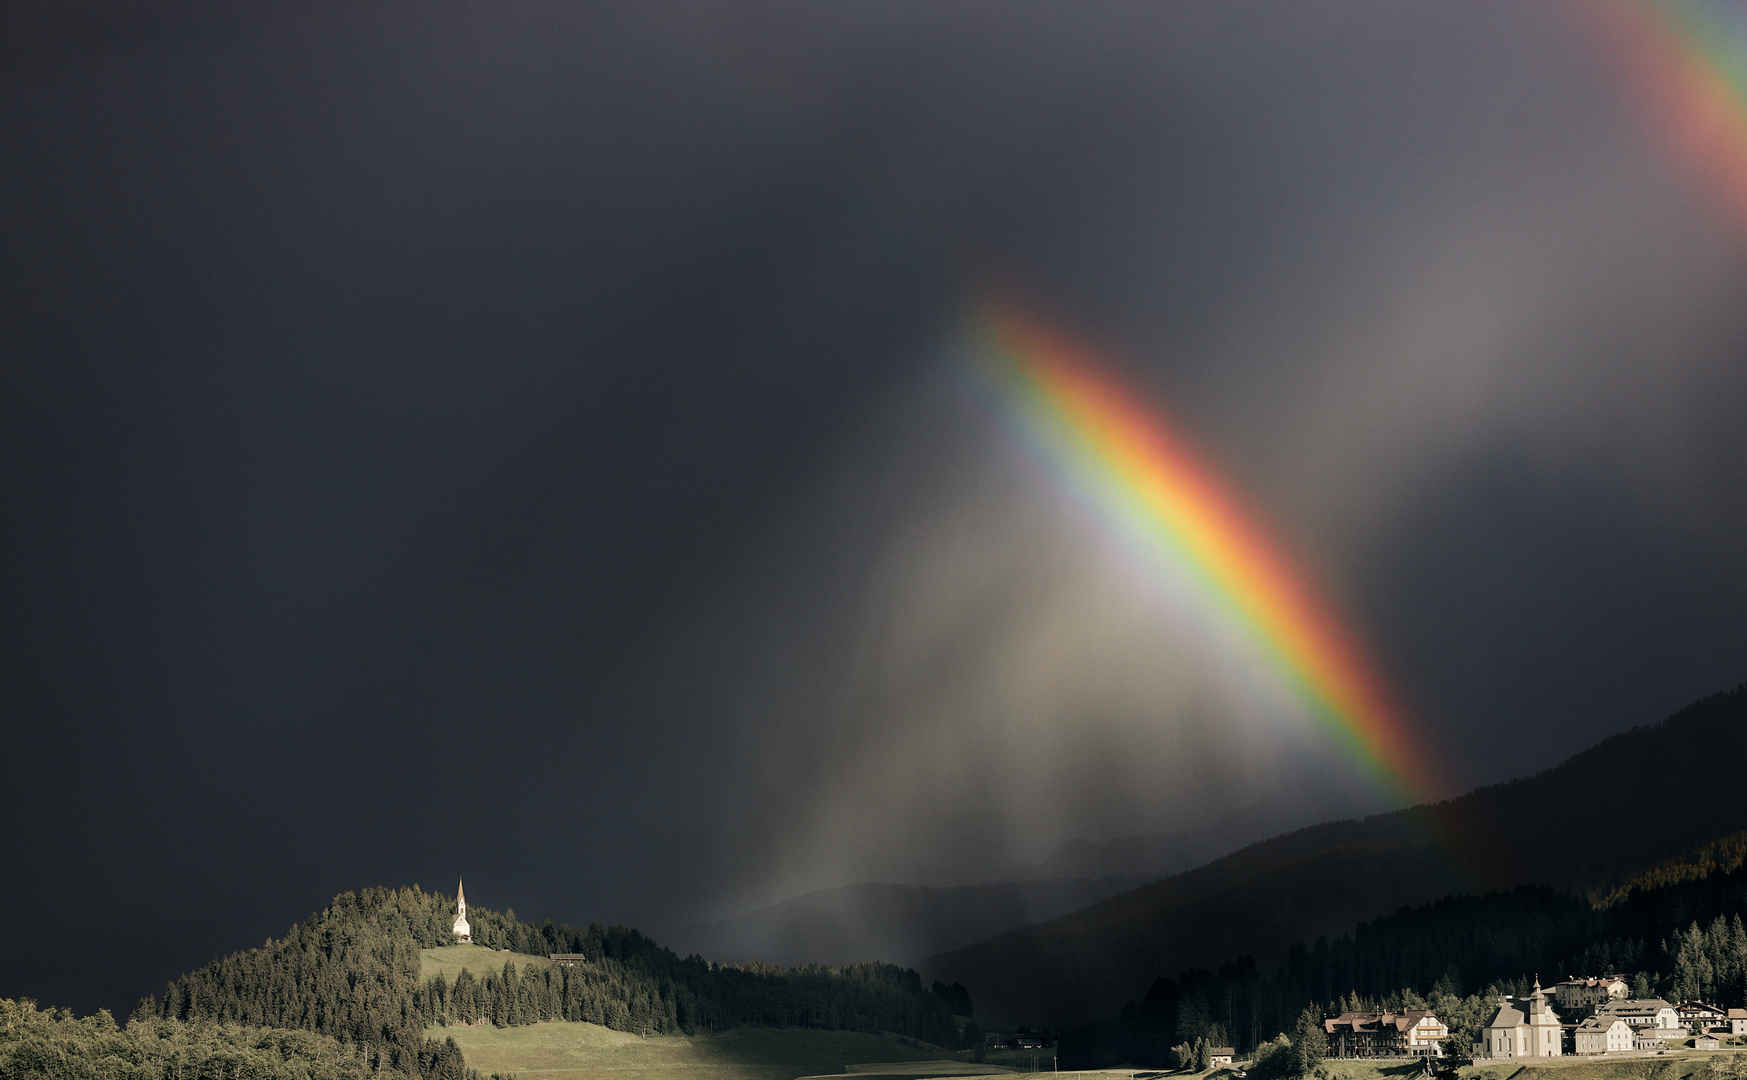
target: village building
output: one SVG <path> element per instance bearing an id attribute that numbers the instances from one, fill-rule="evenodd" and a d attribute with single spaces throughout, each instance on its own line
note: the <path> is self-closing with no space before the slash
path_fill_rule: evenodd
<path id="1" fill-rule="evenodd" d="M 1694 1050 L 1709 1050 L 1713 1051 L 1718 1049 L 1720 1045 L 1719 1041 L 1716 1037 L 1709 1035 L 1700 1035 L 1694 1039 Z"/>
<path id="2" fill-rule="evenodd" d="M 550 961 L 561 966 L 576 966 L 588 962 L 588 957 L 584 954 L 562 953 L 547 954 Z"/>
<path id="3" fill-rule="evenodd" d="M 1658 998 L 1617 1000 L 1598 1009 L 1597 1015 L 1615 1016 L 1622 1019 L 1636 1031 L 1650 1029 L 1668 1036 L 1684 1032 L 1675 1007 L 1665 1000 Z"/>
<path id="4" fill-rule="evenodd" d="M 1648 1027 L 1643 1027 L 1635 1030 L 1633 1048 L 1640 1051 L 1662 1051 L 1665 1047 L 1663 1038 L 1655 1029 Z"/>
<path id="5" fill-rule="evenodd" d="M 1347 1012 L 1338 1017 L 1324 1020 L 1329 1056 L 1339 1058 L 1404 1057 L 1441 1057 L 1440 1041 L 1449 1035 L 1445 1024 L 1427 1010 L 1414 1010 L 1401 1012 Z"/>
<path id="6" fill-rule="evenodd" d="M 1727 1010 L 1726 1019 L 1731 1036 L 1736 1036 L 1747 1034 L 1747 1009 L 1733 1008 Z"/>
<path id="7" fill-rule="evenodd" d="M 1553 990 L 1556 1004 L 1559 1010 L 1585 1014 L 1608 1002 L 1629 996 L 1629 986 L 1623 976 L 1615 975 L 1592 978 L 1571 979 L 1555 984 Z"/>
<path id="8" fill-rule="evenodd" d="M 1627 1052 L 1633 1050 L 1634 1030 L 1623 1020 L 1616 1017 L 1591 1016 L 1578 1025 L 1574 1032 L 1574 1053 L 1580 1055 L 1592 1055 Z"/>
<path id="9" fill-rule="evenodd" d="M 1210 1062 L 1213 1067 L 1228 1067 L 1232 1064 L 1235 1052 L 1233 1047 L 1213 1047 L 1210 1053 Z"/>
<path id="10" fill-rule="evenodd" d="M 1535 1058 L 1563 1056 L 1565 1047 L 1560 1017 L 1547 1005 L 1546 996 L 1537 979 L 1528 1001 L 1518 1002 L 1509 997 L 1502 999 L 1495 1015 L 1481 1033 L 1481 1039 L 1475 1050 L 1475 1058 Z"/>
<path id="11" fill-rule="evenodd" d="M 1727 1013 L 1722 1009 L 1702 1002 L 1688 1001 L 1675 1006 L 1680 1025 L 1695 1033 L 1702 1033 L 1727 1022 Z"/>
<path id="12" fill-rule="evenodd" d="M 457 902 L 456 915 L 452 929 L 457 943 L 471 943 L 470 927 L 466 919 L 466 907 L 463 887 L 458 878 Z"/>

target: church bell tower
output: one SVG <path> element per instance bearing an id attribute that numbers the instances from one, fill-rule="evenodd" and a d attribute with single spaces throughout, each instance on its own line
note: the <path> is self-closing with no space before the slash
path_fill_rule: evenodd
<path id="1" fill-rule="evenodd" d="M 456 915 L 453 926 L 453 931 L 457 943 L 471 943 L 470 928 L 466 918 L 466 905 L 463 888 L 459 879 L 458 880 Z"/>

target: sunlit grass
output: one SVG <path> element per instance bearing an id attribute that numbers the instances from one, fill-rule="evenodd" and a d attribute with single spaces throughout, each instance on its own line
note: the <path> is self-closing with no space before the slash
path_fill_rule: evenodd
<path id="1" fill-rule="evenodd" d="M 586 1023 L 546 1022 L 523 1027 L 434 1027 L 426 1030 L 432 1038 L 453 1037 L 466 1055 L 468 1065 L 485 1073 L 514 1073 L 523 1080 L 576 1080 L 605 1075 L 632 1080 L 786 1080 L 824 1074 L 842 1076 L 850 1065 L 882 1062 L 881 1072 L 863 1072 L 892 1078 L 951 1075 L 964 1064 L 940 1060 L 944 1053 L 938 1048 L 923 1049 L 875 1034 L 797 1029 L 743 1028 L 695 1037 L 655 1036 L 647 1038 Z M 920 1068 L 910 1064 L 932 1059 L 930 1066 Z"/>
<path id="2" fill-rule="evenodd" d="M 435 948 L 421 949 L 421 981 L 441 973 L 451 984 L 463 968 L 470 969 L 477 978 L 489 973 L 501 973 L 505 961 L 514 961 L 520 970 L 525 970 L 527 965 L 550 966 L 551 962 L 547 957 L 496 950 L 476 944 L 459 944 Z"/>
<path id="3" fill-rule="evenodd" d="M 1507 1063 L 1462 1069 L 1462 1080 L 1538 1080 L 1544 1076 L 1547 1080 L 1691 1080 L 1705 1075 L 1710 1054 L 1705 1053 L 1672 1053 L 1647 1057 L 1589 1058 L 1570 1057 L 1526 1066 L 1513 1066 Z"/>

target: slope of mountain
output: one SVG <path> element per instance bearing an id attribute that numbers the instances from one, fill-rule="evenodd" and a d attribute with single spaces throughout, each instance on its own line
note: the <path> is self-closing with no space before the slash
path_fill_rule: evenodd
<path id="1" fill-rule="evenodd" d="M 1062 844 L 1039 864 L 1012 872 L 1005 880 L 1032 880 L 1082 878 L 1142 878 L 1149 881 L 1196 867 L 1257 841 L 1316 823 L 1363 816 L 1383 809 L 1374 802 L 1366 802 L 1352 792 L 1332 791 L 1311 777 L 1300 777 L 1297 783 L 1288 782 L 1251 803 L 1206 824 L 1167 833 L 1117 837 L 1103 842 L 1075 839 Z"/>
<path id="2" fill-rule="evenodd" d="M 997 883 L 952 887 L 859 883 L 819 890 L 731 918 L 664 933 L 675 950 L 731 963 L 755 959 L 781 964 L 875 959 L 911 965 L 928 956 L 956 949 L 1021 926 L 1046 921 L 1159 878 L 1198 866 L 1253 842 L 1302 825 L 1354 815 L 1370 809 L 1351 793 L 1331 790 L 1309 776 L 1208 823 L 1170 833 L 1119 837 L 1100 842 L 1078 839 L 1061 844 L 1040 863 L 1015 870 Z"/>
<path id="3" fill-rule="evenodd" d="M 1668 861 L 1634 877 L 1619 886 L 1604 901 L 1610 906 L 1626 902 L 1634 892 L 1643 893 L 1689 881 L 1701 881 L 1714 875 L 1731 873 L 1740 869 L 1747 860 L 1747 832 L 1733 834 L 1711 842 L 1689 855 Z"/>
<path id="4" fill-rule="evenodd" d="M 1351 928 L 1359 920 L 1452 893 L 1540 884 L 1600 898 L 1633 877 L 1702 844 L 1747 828 L 1747 800 L 1733 764 L 1747 749 L 1747 685 L 1690 705 L 1661 724 L 1616 735 L 1538 775 L 1478 790 L 1436 805 L 1302 829 L 1252 845 L 1199 868 L 1110 898 L 1046 923 L 1014 930 L 923 962 L 925 976 L 965 983 L 982 1017 L 1065 1026 L 1102 1018 L 1143 993 L 1153 977 L 1241 955 L 1253 955 L 1266 970 L 1280 962 L 1289 943 Z"/>
<path id="5" fill-rule="evenodd" d="M 859 883 L 817 891 L 722 921 L 697 925 L 665 935 L 678 953 L 703 955 L 719 962 L 736 963 L 756 959 L 785 966 L 818 962 L 836 964 L 875 958 L 903 965 L 1021 926 L 1048 920 L 1137 886 L 1150 878 L 1083 879 L 1022 881 L 951 887 Z"/>

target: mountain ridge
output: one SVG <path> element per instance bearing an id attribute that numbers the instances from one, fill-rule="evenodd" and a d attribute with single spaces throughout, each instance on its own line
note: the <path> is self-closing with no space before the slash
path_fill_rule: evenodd
<path id="1" fill-rule="evenodd" d="M 811 891 L 732 916 L 664 931 L 662 937 L 679 952 L 696 952 L 727 963 L 757 959 L 778 964 L 835 963 L 871 958 L 908 965 L 1025 925 L 1047 921 L 1097 901 L 1186 870 L 1297 827 L 1354 816 L 1364 803 L 1352 794 L 1331 790 L 1311 777 L 1299 777 L 1237 809 L 1205 823 L 1169 832 L 1120 836 L 1101 841 L 1076 838 L 1061 843 L 1037 864 L 1020 867 L 993 881 L 950 886 L 877 882 L 853 882 Z"/>
<path id="2" fill-rule="evenodd" d="M 1105 899 L 1041 924 L 1012 929 L 989 940 L 925 959 L 919 967 L 927 976 L 963 983 L 986 1016 L 1068 1026 L 1109 1014 L 1160 975 L 1247 954 L 1272 967 L 1292 942 L 1338 931 L 1384 912 L 1454 894 L 1536 883 L 1595 898 L 1701 842 L 1747 829 L 1747 804 L 1729 784 L 1693 784 L 1680 749 L 1702 747 L 1713 761 L 1747 752 L 1747 684 L 1696 701 L 1661 722 L 1610 736 L 1545 770 L 1440 801 L 1361 819 L 1322 823 L 1254 843 L 1197 868 Z M 1597 820 L 1601 810 L 1619 802 L 1628 778 L 1634 789 L 1656 793 L 1659 810 L 1686 827 L 1585 844 L 1542 825 L 1546 815 L 1562 808 L 1572 820 Z"/>

